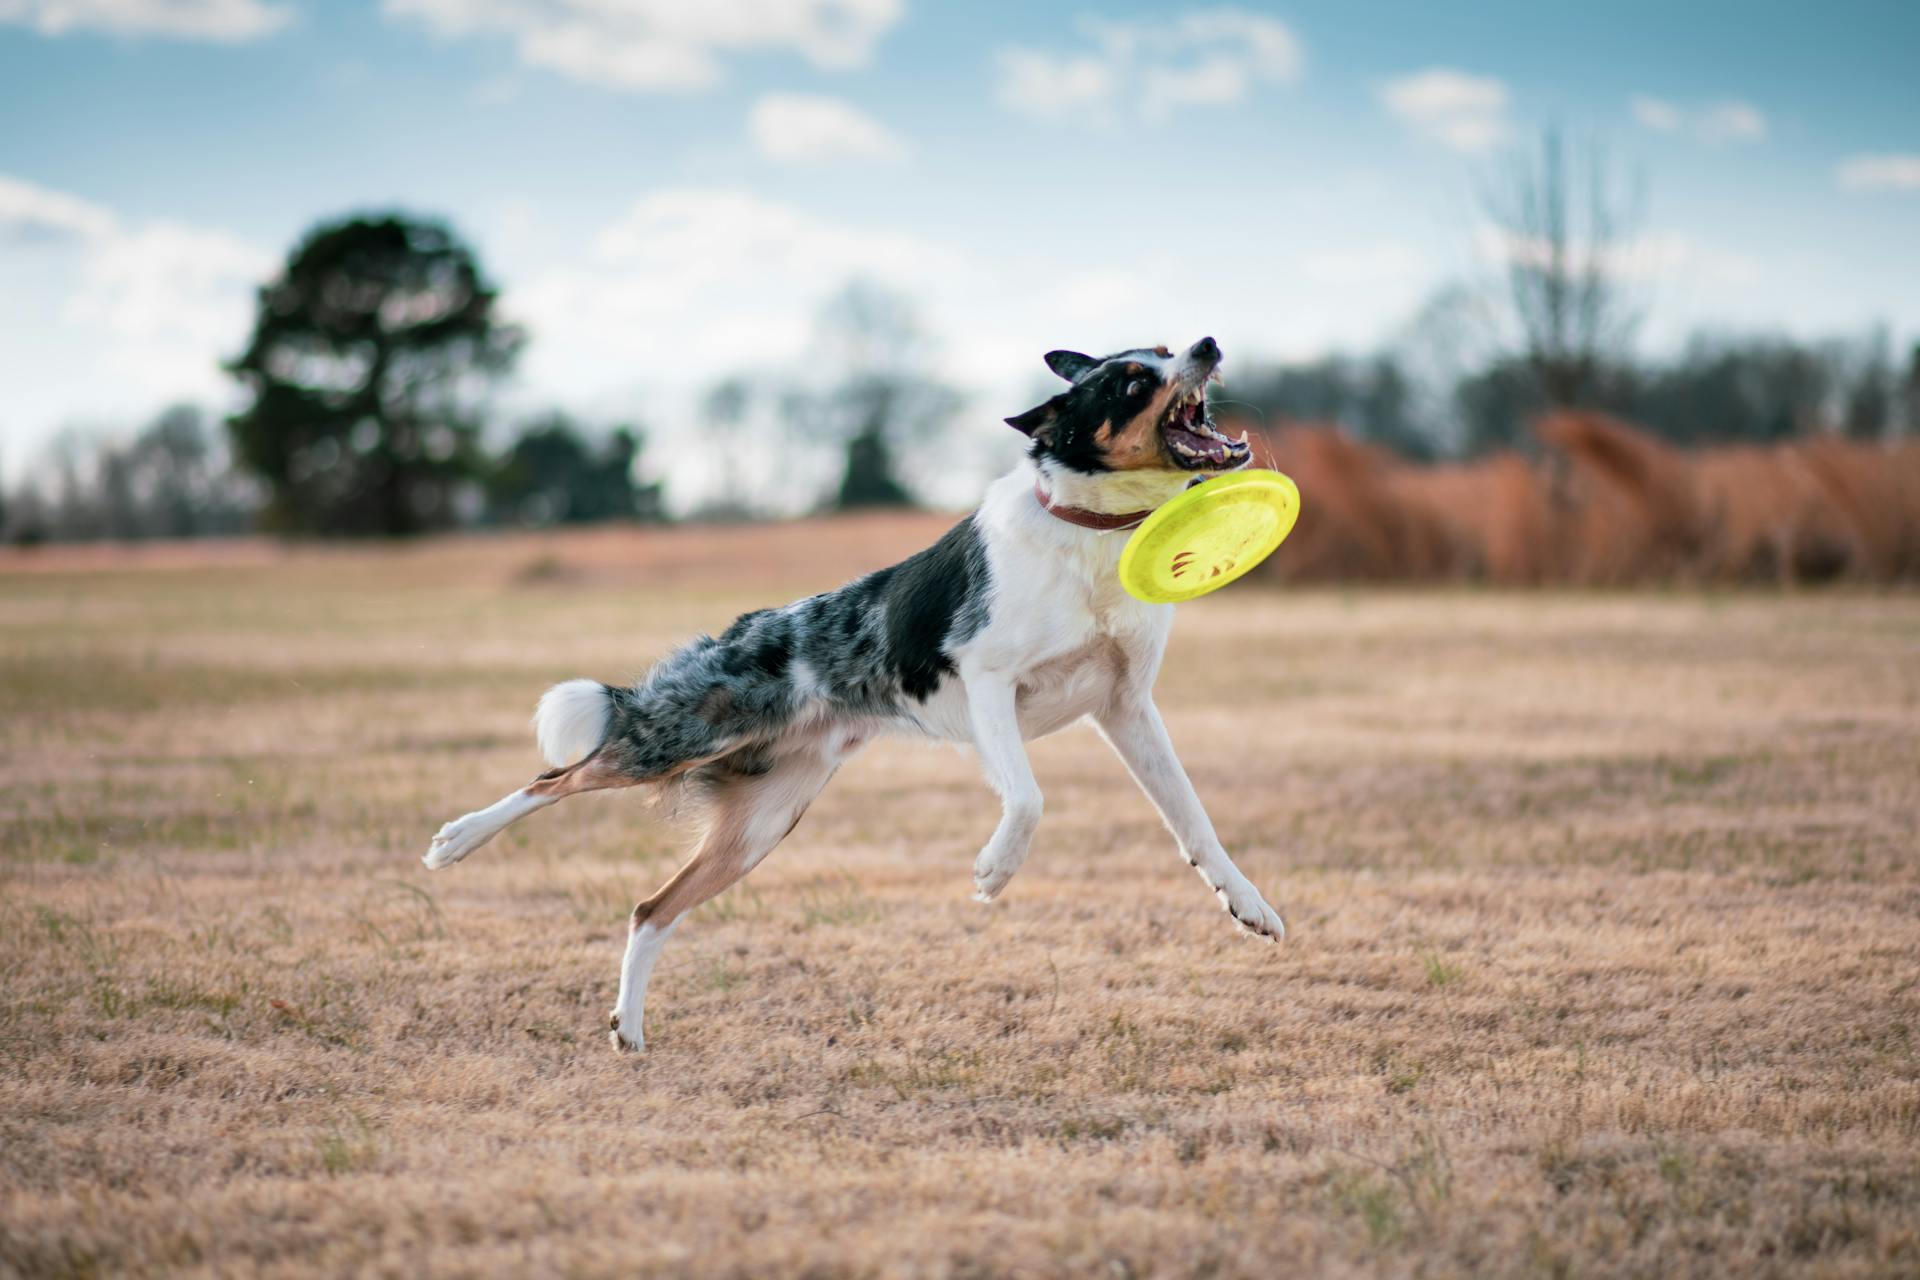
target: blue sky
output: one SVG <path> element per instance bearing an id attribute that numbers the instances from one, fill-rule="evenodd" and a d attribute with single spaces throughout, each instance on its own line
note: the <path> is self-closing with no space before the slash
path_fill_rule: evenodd
<path id="1" fill-rule="evenodd" d="M 242 344 L 252 286 L 317 217 L 395 205 L 448 216 L 471 239 L 534 340 L 507 400 L 647 421 L 661 439 L 684 425 L 692 394 L 719 371 L 804 365 L 809 319 L 820 298 L 854 273 L 889 281 L 917 297 L 946 373 L 974 394 L 968 438 L 984 467 L 1005 449 L 998 421 L 1037 386 L 1039 353 L 1054 345 L 1107 349 L 1216 334 L 1233 362 L 1366 347 L 1392 338 L 1423 299 L 1448 280 L 1489 281 L 1498 260 L 1474 192 L 1506 151 L 1550 121 L 1603 144 L 1647 188 L 1631 279 L 1647 313 L 1641 346 L 1656 352 L 1697 326 L 1820 334 L 1887 322 L 1902 343 L 1920 335 L 1920 86 L 1920 6 L 1909 4 L 1335 4 L 935 3 L 923 0 L 54 0 L 0 0 L 0 468 L 11 474 L 63 425 L 120 429 L 172 397 L 227 403 L 217 360 Z"/>

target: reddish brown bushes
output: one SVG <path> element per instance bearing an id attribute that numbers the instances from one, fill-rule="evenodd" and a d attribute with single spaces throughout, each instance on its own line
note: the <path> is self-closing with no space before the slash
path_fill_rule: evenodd
<path id="1" fill-rule="evenodd" d="M 1621 584 L 1652 581 L 1893 581 L 1920 578 L 1920 441 L 1885 446 L 1824 438 L 1765 447 L 1733 446 L 1682 451 L 1598 413 L 1567 412 L 1548 416 L 1535 425 L 1545 453 L 1537 462 L 1507 452 L 1465 464 L 1416 466 L 1328 426 L 1294 425 L 1263 434 L 1258 454 L 1301 484 L 1304 508 L 1299 527 L 1271 563 L 1274 574 L 1309 580 L 1480 580 L 1501 583 Z"/>

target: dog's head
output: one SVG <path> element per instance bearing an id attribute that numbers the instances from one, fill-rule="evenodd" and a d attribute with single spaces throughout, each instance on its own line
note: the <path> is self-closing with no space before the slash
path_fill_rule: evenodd
<path id="1" fill-rule="evenodd" d="M 1234 440 L 1214 428 L 1207 407 L 1207 384 L 1216 380 L 1222 353 L 1213 339 L 1207 336 L 1178 357 L 1164 347 L 1128 350 L 1101 359 L 1062 349 L 1048 353 L 1044 360 L 1052 371 L 1072 384 L 1070 389 L 1007 422 L 1030 437 L 1032 456 L 1086 474 L 1136 471 L 1215 472 L 1237 469 L 1247 463 L 1251 450 L 1245 438 Z"/>

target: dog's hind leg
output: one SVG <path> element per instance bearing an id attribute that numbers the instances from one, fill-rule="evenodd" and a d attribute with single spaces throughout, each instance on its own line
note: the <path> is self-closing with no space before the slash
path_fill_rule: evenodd
<path id="1" fill-rule="evenodd" d="M 484 808 L 446 823 L 433 838 L 422 861 L 429 870 L 439 870 L 461 860 L 517 820 L 569 795 L 584 791 L 636 785 L 638 780 L 605 760 L 591 756 L 577 764 L 544 773 L 527 786 Z"/>
<path id="2" fill-rule="evenodd" d="M 710 819 L 694 855 L 652 896 L 638 904 L 632 912 L 617 1001 L 610 1014 L 611 1042 L 617 1050 L 644 1049 L 643 1021 L 646 990 L 655 962 L 672 930 L 685 914 L 745 876 L 796 826 L 803 813 L 835 771 L 845 754 L 808 748 L 776 759 L 764 771 L 746 772 L 731 766 L 732 757 L 703 767 L 690 782 L 705 789 Z"/>

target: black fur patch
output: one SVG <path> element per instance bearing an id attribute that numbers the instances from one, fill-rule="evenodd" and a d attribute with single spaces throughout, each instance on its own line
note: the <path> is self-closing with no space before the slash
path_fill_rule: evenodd
<path id="1" fill-rule="evenodd" d="M 722 669 L 730 676 L 754 675 L 774 679 L 785 678 L 792 654 L 790 621 L 774 610 L 758 610 L 738 618 L 722 635 L 719 643 L 723 646 Z"/>
<path id="2" fill-rule="evenodd" d="M 881 580 L 880 598 L 885 610 L 885 656 L 905 695 L 923 702 L 935 691 L 942 676 L 956 670 L 945 648 L 970 638 L 985 623 L 987 570 L 984 548 L 972 517 L 956 525 L 933 546 L 872 577 Z"/>

